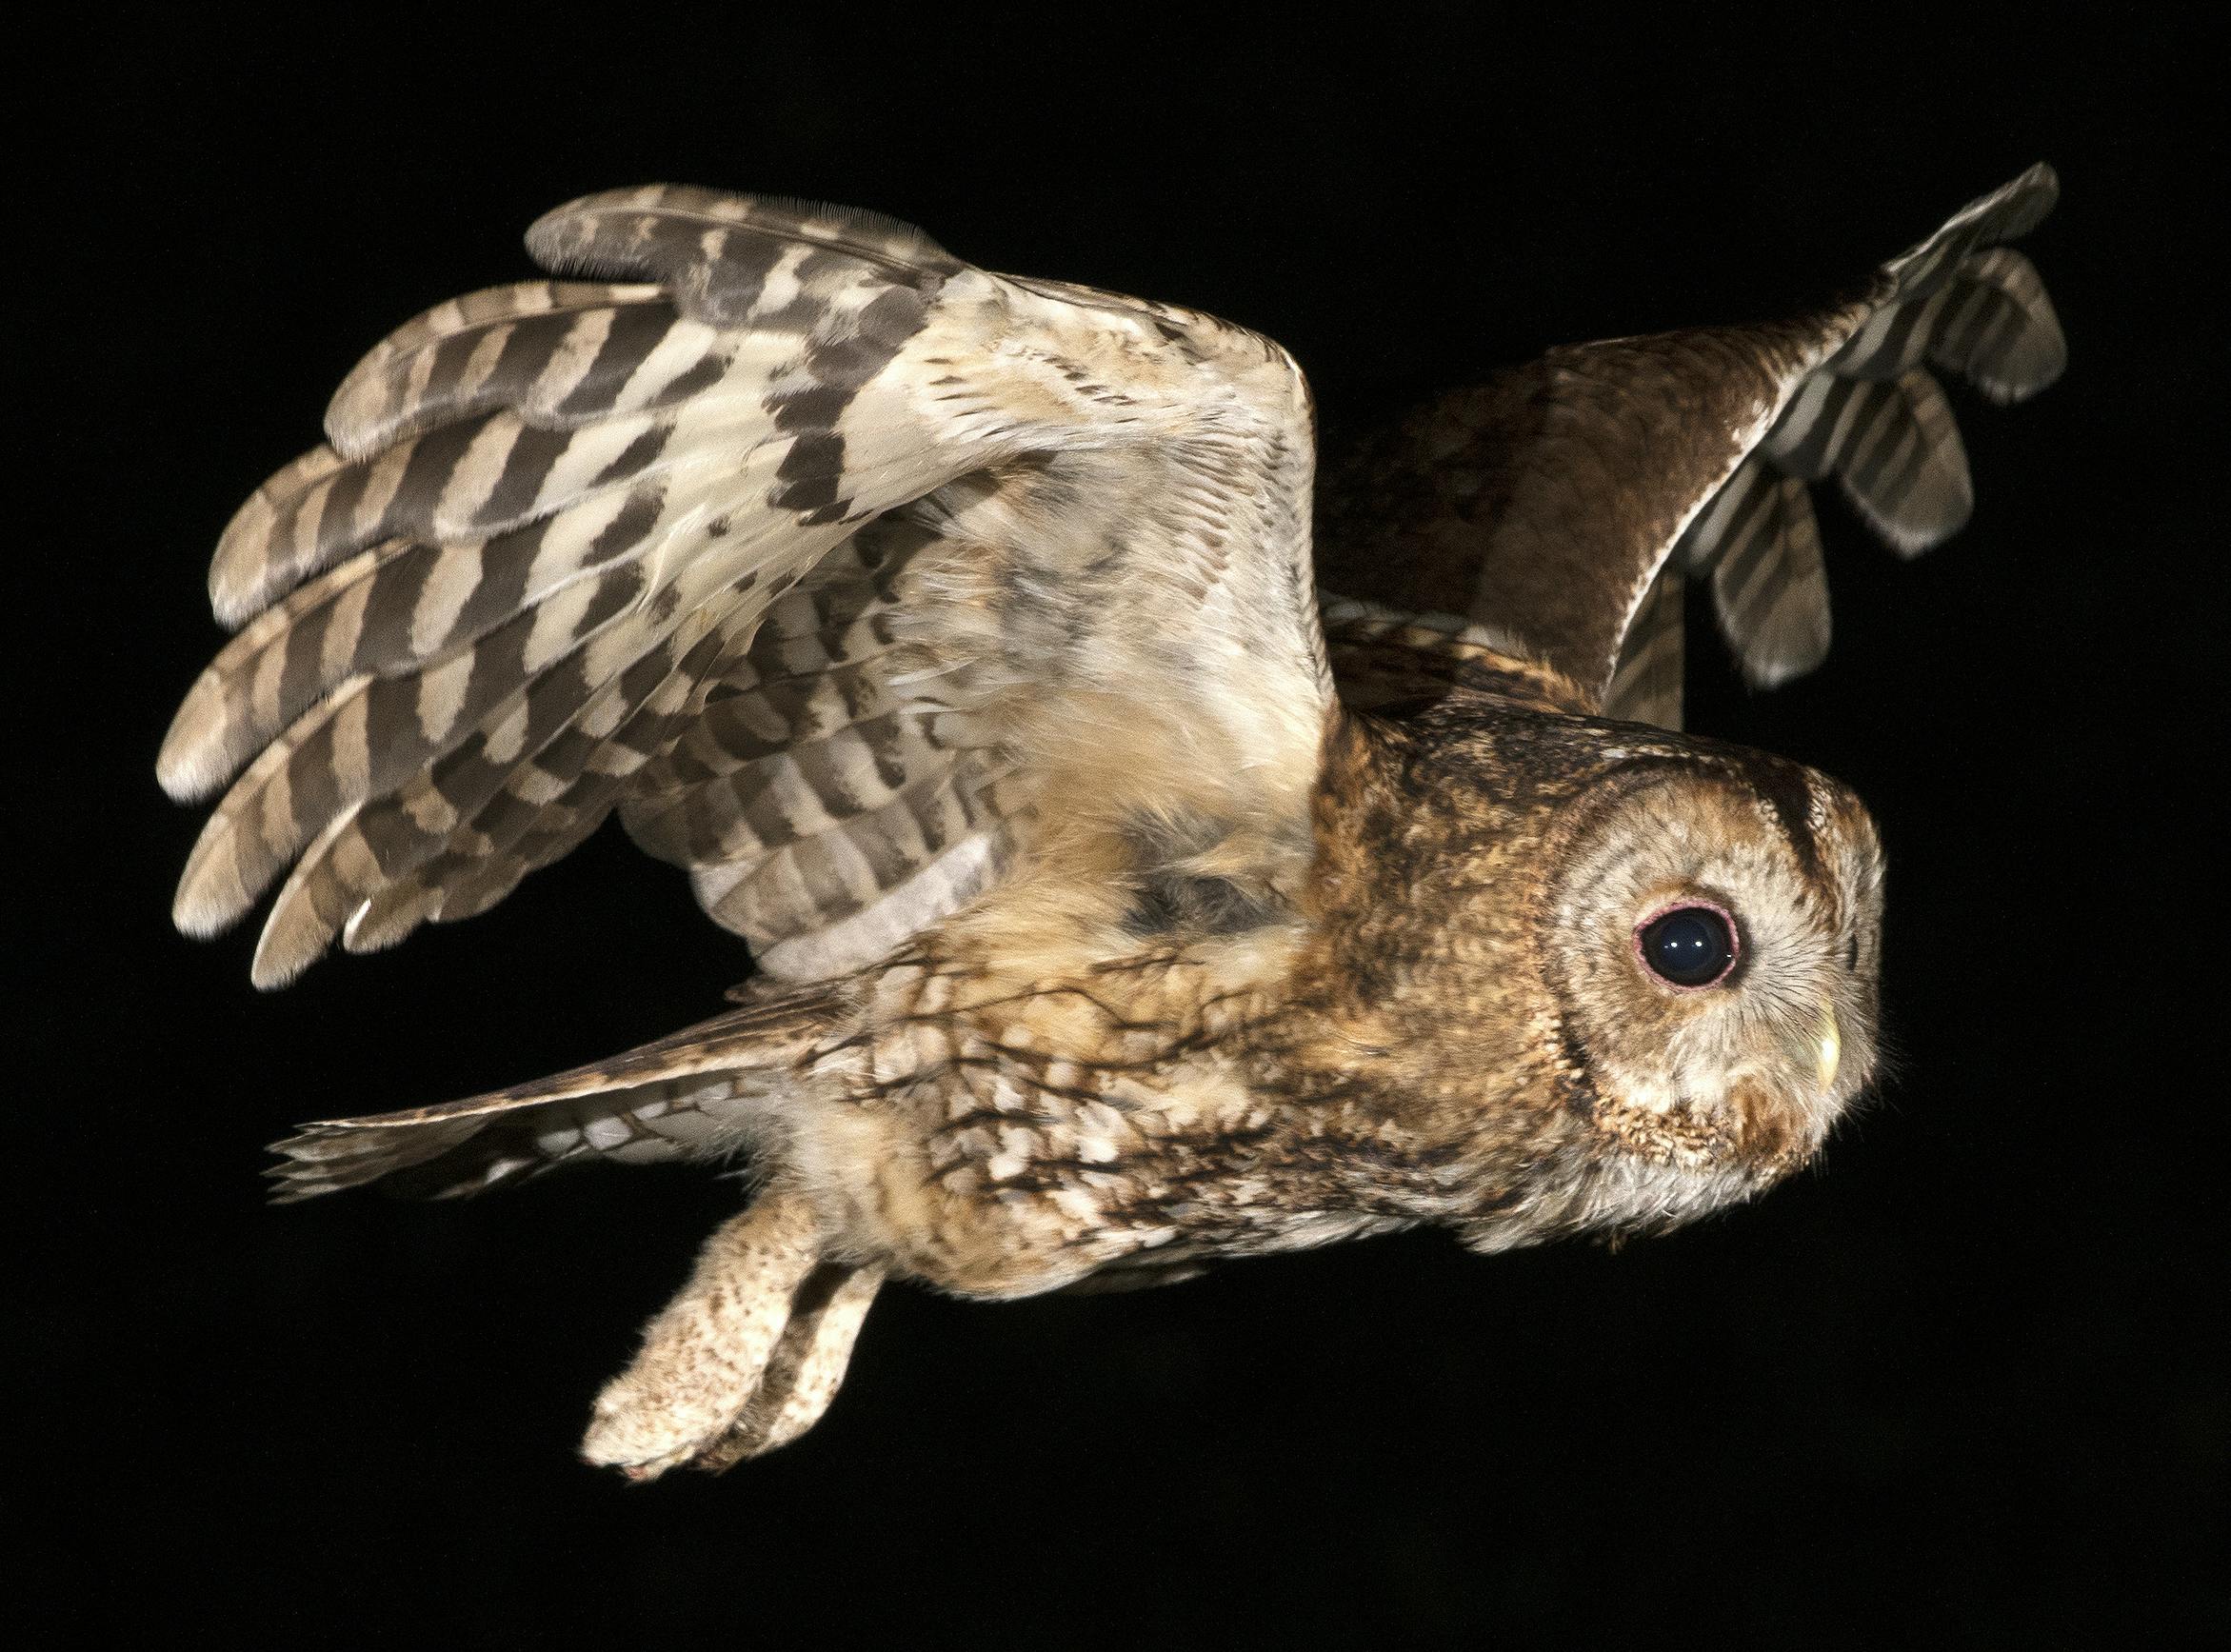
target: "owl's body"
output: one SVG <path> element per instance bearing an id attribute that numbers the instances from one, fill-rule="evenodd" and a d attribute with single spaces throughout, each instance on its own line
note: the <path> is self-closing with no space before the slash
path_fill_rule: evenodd
<path id="1" fill-rule="evenodd" d="M 581 1158 L 747 1160 L 760 1187 L 599 1404 L 587 1455 L 637 1474 L 733 1461 L 793 1438 L 827 1405 L 873 1294 L 889 1276 L 985 1298 L 1183 1278 L 1209 1263 L 1430 1223 L 1486 1251 L 1579 1232 L 1655 1231 L 1751 1195 L 1807 1161 L 1872 1072 L 1882 856 L 1862 807 L 1825 776 L 1679 732 L 1679 581 L 1711 576 L 1724 627 L 1756 677 L 1805 669 L 1826 635 L 1805 479 L 1834 474 L 1898 544 L 1929 544 L 1965 515 L 1965 474 L 1922 351 L 2024 393 L 2059 366 L 2042 289 L 1993 245 L 2043 215 L 2052 182 L 2041 169 L 1967 210 L 1852 302 L 1799 323 L 1574 350 L 1393 433 L 1357 461 L 1330 566 L 1369 574 L 1411 609 L 1314 596 L 1311 428 L 1300 374 L 1275 344 L 1190 311 L 972 270 L 900 226 L 689 190 L 591 198 L 537 227 L 538 255 L 649 284 L 547 283 L 453 301 L 382 345 L 337 396 L 324 448 L 272 480 L 229 529 L 211 588 L 243 631 L 188 700 L 162 760 L 167 785 L 204 790 L 241 768 L 180 888 L 181 924 L 218 927 L 292 862 L 256 963 L 280 981 L 339 936 L 358 949 L 485 907 L 617 808 L 646 847 L 688 866 L 707 911 L 756 943 L 763 969 L 732 1012 L 611 1062 L 462 1104 L 310 1126 L 283 1147 L 289 1197 L 379 1180 L 429 1195 L 470 1192 Z"/>

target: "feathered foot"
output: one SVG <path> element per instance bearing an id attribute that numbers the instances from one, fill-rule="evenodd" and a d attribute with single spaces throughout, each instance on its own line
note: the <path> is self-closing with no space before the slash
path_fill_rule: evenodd
<path id="1" fill-rule="evenodd" d="M 790 1442 L 813 1426 L 827 1410 L 844 1378 L 857 1335 L 884 1276 L 881 1268 L 853 1269 L 825 1263 L 800 1286 L 794 1297 L 790 1320 L 743 1416 L 725 1437 L 692 1461 L 694 1466 L 716 1473 Z"/>
<path id="2" fill-rule="evenodd" d="M 797 1194 L 772 1189 L 714 1233 L 687 1286 L 647 1327 L 642 1352 L 598 1397 L 581 1452 L 587 1463 L 618 1468 L 633 1480 L 649 1480 L 683 1463 L 717 1470 L 793 1439 L 819 1419 L 841 1382 L 854 1338 L 881 1279 L 880 1271 L 821 1264 L 817 1223 L 809 1204 Z"/>

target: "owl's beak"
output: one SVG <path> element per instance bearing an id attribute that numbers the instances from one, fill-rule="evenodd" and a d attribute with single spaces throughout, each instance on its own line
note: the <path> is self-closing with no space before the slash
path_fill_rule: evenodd
<path id="1" fill-rule="evenodd" d="M 1841 1025 L 1833 1008 L 1823 1005 L 1809 1035 L 1798 1025 L 1785 1025 L 1782 1045 L 1791 1076 L 1803 1073 L 1809 1064 L 1815 1079 L 1813 1097 L 1824 1105 L 1832 1095 L 1842 1068 L 1843 1047 Z"/>
<path id="2" fill-rule="evenodd" d="M 1832 1090 L 1840 1069 L 1842 1049 L 1839 1025 L 1833 1010 L 1824 1013 L 1817 1052 L 1817 1067 L 1820 1088 L 1824 1093 Z"/>

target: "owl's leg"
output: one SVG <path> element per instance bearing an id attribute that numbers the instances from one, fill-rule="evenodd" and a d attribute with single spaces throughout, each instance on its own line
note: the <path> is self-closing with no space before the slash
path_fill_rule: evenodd
<path id="1" fill-rule="evenodd" d="M 606 1387 L 596 1402 L 581 1455 L 592 1464 L 619 1467 L 632 1479 L 650 1479 L 716 1446 L 742 1422 L 791 1320 L 793 1298 L 820 1263 L 818 1222 L 810 1204 L 798 1193 L 769 1187 L 746 1212 L 721 1226 L 707 1244 L 686 1288 L 647 1325 L 643 1348 L 627 1371 Z"/>
<path id="2" fill-rule="evenodd" d="M 812 1427 L 827 1408 L 843 1380 L 857 1335 L 885 1276 L 881 1267 L 853 1268 L 825 1263 L 797 1289 L 792 1314 L 743 1418 L 720 1442 L 695 1459 L 692 1465 L 716 1473 L 787 1443 Z"/>

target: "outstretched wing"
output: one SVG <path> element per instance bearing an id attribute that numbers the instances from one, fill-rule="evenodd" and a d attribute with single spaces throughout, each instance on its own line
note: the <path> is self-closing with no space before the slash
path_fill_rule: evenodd
<path id="1" fill-rule="evenodd" d="M 160 753 L 158 778 L 182 800 L 226 788 L 185 870 L 173 916 L 193 934 L 228 927 L 285 874 L 253 965 L 259 985 L 288 980 L 340 937 L 353 949 L 392 944 L 420 923 L 478 912 L 620 809 L 646 846 L 690 867 L 701 901 L 783 974 L 810 977 L 866 964 L 985 885 L 1029 837 L 1085 810 L 1302 831 L 1330 692 L 1307 556 L 1312 452 L 1306 388 L 1273 343 L 1197 313 L 972 269 L 902 224 L 833 209 L 657 186 L 582 199 L 537 223 L 528 249 L 568 276 L 452 299 L 397 331 L 352 371 L 327 412 L 327 441 L 260 488 L 225 531 L 209 580 L 214 609 L 239 631 L 191 689 Z"/>
<path id="2" fill-rule="evenodd" d="M 1995 401 L 2015 402 L 2052 383 L 2065 364 L 2062 333 L 2036 270 L 2008 242 L 2041 223 L 2058 195 L 2052 170 L 2041 165 L 1955 215 L 1934 236 L 1881 269 L 1859 296 L 1785 324 L 1707 328 L 1570 347 L 1419 408 L 1329 472 L 1320 515 L 1320 571 L 1327 587 L 1406 609 L 1465 614 L 1528 657 L 1564 673 L 1604 713 L 1680 726 L 1683 585 L 1708 581 L 1720 627 L 1753 683 L 1775 685 L 1817 667 L 1830 640 L 1827 587 L 1808 486 L 1833 476 L 1864 519 L 1902 554 L 1916 555 L 1960 528 L 1973 504 L 1965 457 L 1948 406 L 1927 364 L 1962 374 Z"/>

